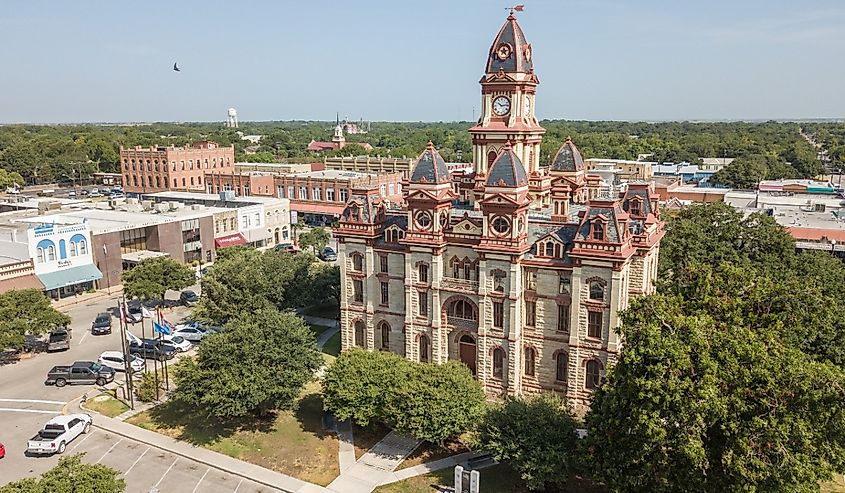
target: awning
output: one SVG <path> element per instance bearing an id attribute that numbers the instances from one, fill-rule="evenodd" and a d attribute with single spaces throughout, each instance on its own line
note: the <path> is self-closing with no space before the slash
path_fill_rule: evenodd
<path id="1" fill-rule="evenodd" d="M 79 266 L 72 267 L 53 272 L 37 275 L 44 285 L 44 289 L 48 291 L 81 283 L 98 280 L 102 278 L 102 274 L 96 266 L 92 264 L 87 264 Z"/>
<path id="2" fill-rule="evenodd" d="M 239 233 L 229 235 L 218 238 L 215 238 L 215 245 L 217 248 L 221 248 L 233 246 L 239 246 L 246 245 L 246 239 Z"/>
<path id="3" fill-rule="evenodd" d="M 257 228 L 253 229 L 248 229 L 243 231 L 244 237 L 247 242 L 252 243 L 261 241 L 271 239 L 273 236 L 272 232 L 266 229 L 262 228 Z"/>
<path id="4" fill-rule="evenodd" d="M 332 215 L 341 215 L 346 205 L 345 203 L 329 204 L 331 203 L 303 203 L 295 201 L 291 201 L 291 210 L 300 213 L 310 213 Z"/>

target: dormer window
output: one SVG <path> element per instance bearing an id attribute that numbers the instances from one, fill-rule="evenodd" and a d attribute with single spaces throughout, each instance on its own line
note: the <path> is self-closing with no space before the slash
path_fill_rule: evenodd
<path id="1" fill-rule="evenodd" d="M 554 255 L 554 243 L 550 241 L 545 244 L 545 256 L 548 257 L 553 257 Z"/>
<path id="2" fill-rule="evenodd" d="M 641 207 L 642 205 L 640 197 L 633 197 L 629 203 L 629 213 L 632 215 L 637 216 L 641 215 Z"/>
<path id="3" fill-rule="evenodd" d="M 605 227 L 604 222 L 600 219 L 597 218 L 592 220 L 592 240 L 603 241 L 605 240 Z"/>

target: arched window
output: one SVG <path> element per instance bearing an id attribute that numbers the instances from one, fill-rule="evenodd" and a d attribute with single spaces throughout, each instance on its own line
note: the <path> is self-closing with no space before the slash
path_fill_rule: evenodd
<path id="1" fill-rule="evenodd" d="M 466 300 L 458 299 L 451 304 L 450 308 L 449 315 L 458 318 L 468 320 L 477 320 L 477 313 L 472 303 Z"/>
<path id="2" fill-rule="evenodd" d="M 595 300 L 602 301 L 604 298 L 604 285 L 599 281 L 595 280 L 590 282 L 589 289 L 590 287 L 589 297 L 591 300 Z"/>
<path id="3" fill-rule="evenodd" d="M 363 321 L 357 320 L 354 325 L 354 342 L 355 346 L 366 348 L 365 335 L 365 327 Z"/>
<path id="4" fill-rule="evenodd" d="M 55 247 L 51 244 L 47 249 L 47 253 L 48 261 L 54 261 L 56 260 L 56 256 Z"/>
<path id="5" fill-rule="evenodd" d="M 423 334 L 419 338 L 419 361 L 422 363 L 427 363 L 430 361 L 429 354 L 429 340 L 427 336 Z"/>
<path id="6" fill-rule="evenodd" d="M 160 188 L 161 186 L 160 178 L 161 177 L 157 176 L 155 178 L 155 184 L 156 188 Z"/>
<path id="7" fill-rule="evenodd" d="M 40 247 L 38 249 L 37 247 L 38 263 L 42 263 L 46 262 L 46 250 Z"/>
<path id="8" fill-rule="evenodd" d="M 492 370 L 494 378 L 503 378 L 504 355 L 504 351 L 500 348 L 496 347 L 493 351 L 493 366 Z"/>
<path id="9" fill-rule="evenodd" d="M 179 185 L 177 184 L 177 180 L 175 177 L 173 180 L 173 187 L 175 188 Z"/>
<path id="10" fill-rule="evenodd" d="M 380 349 L 386 350 L 389 349 L 390 335 L 390 327 L 388 323 L 384 321 L 379 323 L 380 341 L 381 344 Z"/>
<path id="11" fill-rule="evenodd" d="M 492 150 L 488 152 L 487 157 L 487 161 L 488 171 L 490 167 L 491 167 L 497 156 L 496 150 Z"/>
<path id="12" fill-rule="evenodd" d="M 535 367 L 536 353 L 534 349 L 530 347 L 525 347 L 524 352 L 524 375 L 529 376 L 535 376 Z"/>
<path id="13" fill-rule="evenodd" d="M 71 240 L 70 245 L 70 257 L 74 257 L 78 255 L 78 247 L 76 242 Z"/>
<path id="14" fill-rule="evenodd" d="M 363 256 L 359 254 L 356 253 L 352 255 L 353 266 L 353 270 L 360 272 L 363 271 Z"/>
<path id="15" fill-rule="evenodd" d="M 81 239 L 83 240 L 80 240 L 78 246 L 80 255 L 85 255 L 88 253 L 87 248 L 87 242 L 85 239 Z"/>
<path id="16" fill-rule="evenodd" d="M 590 389 L 594 389 L 599 387 L 601 375 L 600 376 L 601 368 L 601 364 L 595 360 L 591 360 L 586 363 L 586 367 L 585 388 Z"/>
<path id="17" fill-rule="evenodd" d="M 568 365 L 568 354 L 564 352 L 561 352 L 556 355 L 555 359 L 556 369 L 556 381 L 563 382 L 567 381 Z"/>
<path id="18" fill-rule="evenodd" d="M 554 246 L 555 246 L 553 242 L 550 241 L 545 244 L 545 256 L 548 257 L 553 257 L 554 255 Z"/>

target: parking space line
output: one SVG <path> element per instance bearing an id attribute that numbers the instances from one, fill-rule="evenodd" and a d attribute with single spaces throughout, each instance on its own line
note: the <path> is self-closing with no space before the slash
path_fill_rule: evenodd
<path id="1" fill-rule="evenodd" d="M 85 337 L 87 336 L 89 332 L 87 331 L 85 331 L 80 339 L 79 344 L 79 346 L 81 346 L 83 341 L 84 341 Z"/>
<path id="2" fill-rule="evenodd" d="M 86 434 L 86 435 L 83 439 L 76 443 L 70 448 L 69 452 L 71 452 L 74 450 L 91 436 L 93 435 L 93 431 Z"/>
<path id="3" fill-rule="evenodd" d="M 97 461 L 96 460 L 96 464 L 98 464 L 124 439 L 122 438 L 121 438 L 111 446 L 106 453 L 104 453 L 102 457 Z"/>
<path id="4" fill-rule="evenodd" d="M 178 461 L 179 457 L 177 456 L 174 460 L 173 462 L 167 470 L 153 487 L 153 488 L 157 488 L 163 480 L 165 476 L 169 473 Z"/>
<path id="5" fill-rule="evenodd" d="M 193 490 L 192 493 L 196 493 L 199 487 L 199 486 L 210 471 L 210 468 L 207 468 L 206 472 L 203 475 Z"/>
<path id="6" fill-rule="evenodd" d="M 32 413 L 49 414 L 59 415 L 62 411 L 58 410 L 51 411 L 47 410 L 26 409 L 6 408 L 0 408 L 0 411 L 15 412 Z"/>
<path id="7" fill-rule="evenodd" d="M 243 482 L 243 477 L 239 482 L 236 488 L 233 493 L 237 493 L 240 487 Z"/>
<path id="8" fill-rule="evenodd" d="M 31 403 L 48 404 L 63 405 L 66 403 L 61 401 L 43 400 L 20 399 L 12 398 L 0 398 L 0 401 L 5 402 Z"/>
<path id="9" fill-rule="evenodd" d="M 147 447 L 147 448 L 133 463 L 123 474 L 125 478 L 127 476 L 135 466 L 144 456 L 150 449 L 150 447 Z"/>

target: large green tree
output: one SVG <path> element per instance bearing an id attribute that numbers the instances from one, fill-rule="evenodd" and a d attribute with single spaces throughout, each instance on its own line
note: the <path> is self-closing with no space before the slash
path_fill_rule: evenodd
<path id="1" fill-rule="evenodd" d="M 131 269 L 123 273 L 123 283 L 124 293 L 128 296 L 146 300 L 151 299 L 163 300 L 167 290 L 180 290 L 193 285 L 196 281 L 194 271 L 186 265 L 168 257 L 158 257 L 143 260 Z"/>
<path id="2" fill-rule="evenodd" d="M 288 409 L 298 398 L 303 385 L 309 381 L 322 362 L 313 334 L 299 317 L 291 312 L 281 312 L 271 307 L 256 311 L 240 311 L 228 321 L 223 332 L 205 338 L 195 359 L 185 358 L 174 367 L 175 380 L 177 384 L 176 397 L 201 409 L 210 416 L 225 419 L 265 415 L 273 410 Z"/>
<path id="3" fill-rule="evenodd" d="M 120 493 L 125 491 L 126 485 L 124 479 L 120 478 L 121 472 L 100 464 L 89 464 L 81 462 L 81 454 L 61 458 L 56 466 L 47 471 L 37 478 L 28 478 L 12 482 L 0 487 L 0 493 Z"/>
<path id="4" fill-rule="evenodd" d="M 323 400 L 325 408 L 333 413 L 340 421 L 351 420 L 364 428 L 374 421 L 383 422 L 387 419 L 386 404 L 391 395 L 396 391 L 396 387 L 408 379 L 411 368 L 411 362 L 400 356 L 387 352 L 371 352 L 356 347 L 342 353 L 326 372 L 323 381 Z"/>
<path id="5" fill-rule="evenodd" d="M 441 444 L 473 429 L 484 410 L 485 397 L 481 386 L 464 364 L 453 361 L 435 365 L 414 363 L 407 378 L 400 382 L 389 395 L 385 407 L 385 421 L 398 432 L 429 442 Z"/>
<path id="6" fill-rule="evenodd" d="M 304 249 L 311 248 L 312 253 L 316 254 L 322 251 L 328 244 L 331 239 L 331 235 L 326 228 L 320 227 L 315 227 L 301 233 L 298 238 L 300 247 Z"/>
<path id="7" fill-rule="evenodd" d="M 508 398 L 503 404 L 491 406 L 479 423 L 474 440 L 479 450 L 491 452 L 496 460 L 505 462 L 517 472 L 530 490 L 541 490 L 565 483 L 574 473 L 578 465 L 579 453 L 577 445 L 576 420 L 560 398 L 553 394 L 542 394 L 533 398 Z"/>
<path id="8" fill-rule="evenodd" d="M 845 469 L 845 374 L 837 364 L 815 360 L 782 338 L 778 322 L 750 324 L 748 317 L 731 317 L 730 321 L 716 319 L 706 313 L 688 310 L 683 297 L 659 294 L 635 300 L 623 317 L 622 334 L 626 342 L 618 362 L 608 374 L 607 383 L 596 393 L 586 420 L 588 430 L 586 459 L 596 477 L 616 491 L 688 492 L 737 491 L 818 491 L 818 483 Z M 731 300 L 718 300 L 713 304 L 730 304 Z"/>
<path id="9" fill-rule="evenodd" d="M 56 310 L 51 304 L 49 299 L 39 289 L 24 289 L 22 290 L 11 290 L 0 294 L 0 350 L 8 348 L 20 349 L 24 344 L 27 335 L 41 335 L 55 328 L 67 326 L 70 322 L 70 317 Z"/>

